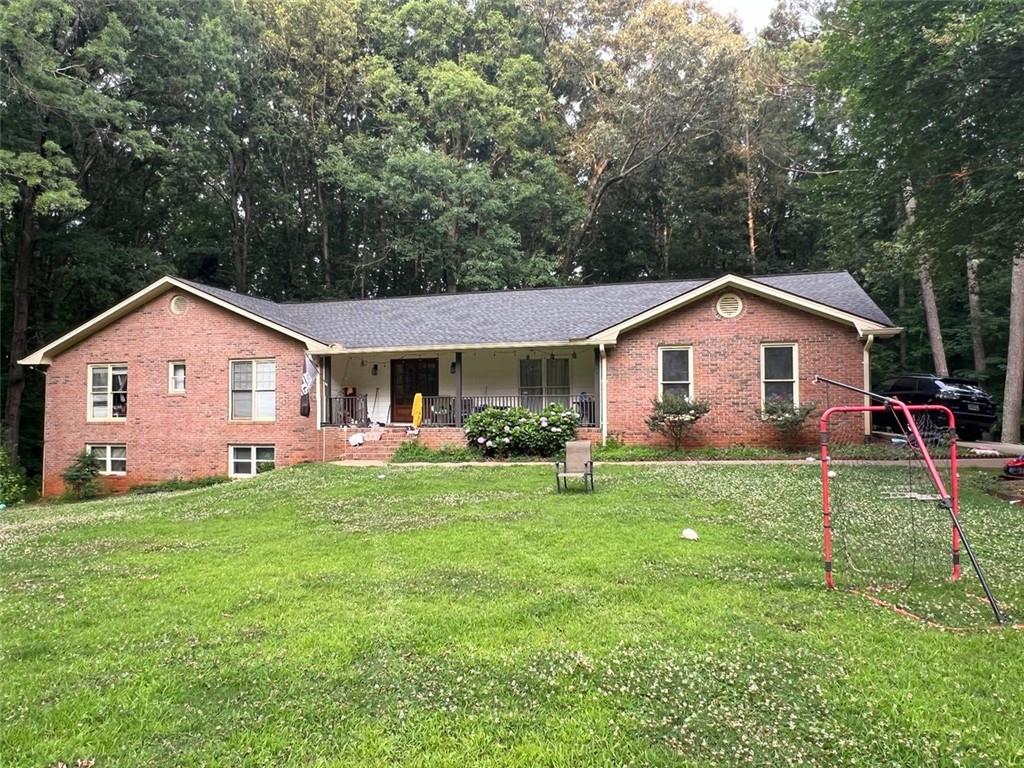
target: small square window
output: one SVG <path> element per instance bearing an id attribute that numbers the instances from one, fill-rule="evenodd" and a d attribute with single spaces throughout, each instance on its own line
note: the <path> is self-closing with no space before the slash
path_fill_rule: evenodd
<path id="1" fill-rule="evenodd" d="M 86 446 L 86 450 L 99 462 L 101 475 L 124 475 L 127 471 L 127 454 L 125 445 L 99 445 L 91 444 Z"/>
<path id="2" fill-rule="evenodd" d="M 230 476 L 235 477 L 249 477 L 275 468 L 276 451 L 274 446 L 230 446 L 229 456 Z"/>
<path id="3" fill-rule="evenodd" d="M 186 390 L 186 364 L 183 362 L 171 362 L 169 365 L 169 393 L 184 393 Z"/>

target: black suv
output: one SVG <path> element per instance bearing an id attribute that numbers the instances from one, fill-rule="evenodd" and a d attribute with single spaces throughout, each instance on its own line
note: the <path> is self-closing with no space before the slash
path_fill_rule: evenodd
<path id="1" fill-rule="evenodd" d="M 880 394 L 897 398 L 909 405 L 933 404 L 946 406 L 954 413 L 958 437 L 967 440 L 975 440 L 992 427 L 996 418 L 995 404 L 990 396 L 975 382 L 965 379 L 938 376 L 933 374 L 906 374 L 884 382 L 876 391 Z M 886 427 L 899 431 L 899 424 L 895 422 L 891 412 L 873 414 L 875 428 Z M 941 413 L 927 413 L 928 418 L 918 419 L 919 426 L 922 421 L 940 426 L 947 426 Z"/>

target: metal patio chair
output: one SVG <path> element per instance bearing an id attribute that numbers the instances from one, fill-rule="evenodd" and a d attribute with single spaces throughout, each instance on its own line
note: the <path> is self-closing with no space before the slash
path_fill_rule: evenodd
<path id="1" fill-rule="evenodd" d="M 556 488 L 559 493 L 568 489 L 567 480 L 571 478 L 579 478 L 583 480 L 585 492 L 590 492 L 594 490 L 594 482 L 592 452 L 592 445 L 590 441 L 571 441 L 566 443 L 565 450 L 565 461 L 555 461 L 556 477 Z"/>

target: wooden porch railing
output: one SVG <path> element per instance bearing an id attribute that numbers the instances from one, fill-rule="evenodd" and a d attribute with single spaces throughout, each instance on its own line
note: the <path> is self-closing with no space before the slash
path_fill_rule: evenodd
<path id="1" fill-rule="evenodd" d="M 326 412 L 323 416 L 323 424 L 334 426 L 351 426 L 364 427 L 369 426 L 369 421 L 367 405 L 367 395 L 362 395 L 331 397 L 326 400 Z"/>
<path id="2" fill-rule="evenodd" d="M 467 417 L 488 407 L 503 408 L 524 408 L 534 413 L 540 413 L 547 405 L 555 404 L 578 414 L 580 426 L 597 426 L 597 402 L 592 399 L 583 399 L 576 395 L 498 395 L 494 396 L 463 396 L 461 414 L 457 413 L 455 396 L 436 396 L 424 397 L 424 406 L 422 427 L 444 427 L 459 426 L 459 415 L 463 422 Z"/>

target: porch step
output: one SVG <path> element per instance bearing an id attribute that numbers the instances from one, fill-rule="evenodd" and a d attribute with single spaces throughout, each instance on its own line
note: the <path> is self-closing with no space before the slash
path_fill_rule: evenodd
<path id="1" fill-rule="evenodd" d="M 416 439 L 406 434 L 406 428 L 386 428 L 380 432 L 380 440 L 367 439 L 362 445 L 353 446 L 348 443 L 349 438 L 354 434 L 368 434 L 369 430 L 356 429 L 352 430 L 341 430 L 337 435 L 336 452 L 338 460 L 359 460 L 390 461 L 400 445 L 408 440 Z"/>

